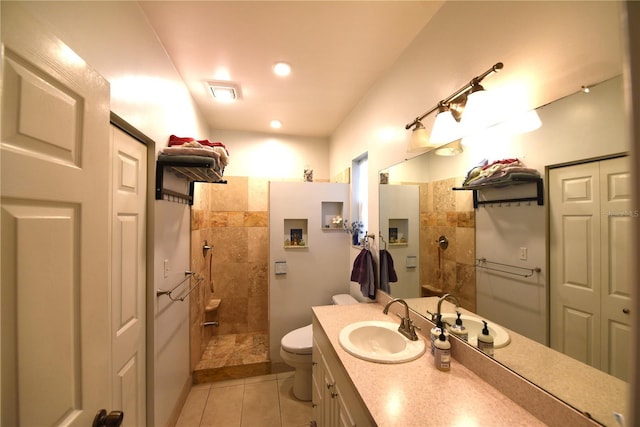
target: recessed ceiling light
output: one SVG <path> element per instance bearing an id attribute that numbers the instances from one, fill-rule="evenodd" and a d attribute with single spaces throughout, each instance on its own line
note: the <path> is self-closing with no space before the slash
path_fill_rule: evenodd
<path id="1" fill-rule="evenodd" d="M 208 81 L 207 84 L 211 93 L 215 100 L 220 101 L 226 102 L 230 102 L 236 100 L 241 99 L 241 92 L 239 84 L 229 81 Z"/>
<path id="2" fill-rule="evenodd" d="M 273 70 L 275 74 L 281 76 L 285 76 L 289 75 L 291 71 L 291 67 L 288 63 L 284 62 L 276 62 L 273 67 Z"/>
<path id="3" fill-rule="evenodd" d="M 278 129 L 282 127 L 282 122 L 279 120 L 274 120 L 276 119 L 272 120 L 271 120 L 270 124 L 271 128 L 276 129 Z"/>

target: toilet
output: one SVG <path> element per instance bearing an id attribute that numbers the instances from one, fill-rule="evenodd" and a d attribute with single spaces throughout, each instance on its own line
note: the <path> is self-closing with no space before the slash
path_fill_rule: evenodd
<path id="1" fill-rule="evenodd" d="M 295 369 L 293 391 L 294 396 L 300 400 L 305 401 L 311 400 L 312 396 L 312 324 L 296 329 L 288 333 L 282 338 L 281 343 L 280 355 L 285 363 Z M 349 294 L 339 294 L 332 296 L 332 303 L 335 305 L 341 305 L 358 304 L 359 302 Z"/>

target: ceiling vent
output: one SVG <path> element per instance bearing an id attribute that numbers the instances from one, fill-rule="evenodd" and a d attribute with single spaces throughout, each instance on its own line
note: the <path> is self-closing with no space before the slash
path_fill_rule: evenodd
<path id="1" fill-rule="evenodd" d="M 239 83 L 228 81 L 207 81 L 207 85 L 211 94 L 215 100 L 225 102 L 229 102 L 237 100 L 242 99 L 242 95 Z"/>

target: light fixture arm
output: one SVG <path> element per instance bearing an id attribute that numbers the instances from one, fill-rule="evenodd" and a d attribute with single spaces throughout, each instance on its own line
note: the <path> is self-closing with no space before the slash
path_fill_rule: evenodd
<path id="1" fill-rule="evenodd" d="M 503 62 L 498 62 L 486 71 L 478 76 L 474 77 L 469 83 L 447 97 L 442 100 L 434 107 L 420 116 L 416 117 L 412 122 L 408 123 L 405 127 L 407 130 L 414 126 L 423 119 L 437 110 L 442 106 L 447 106 L 455 99 L 464 95 L 481 82 L 484 78 L 493 73 L 497 72 L 503 68 Z"/>

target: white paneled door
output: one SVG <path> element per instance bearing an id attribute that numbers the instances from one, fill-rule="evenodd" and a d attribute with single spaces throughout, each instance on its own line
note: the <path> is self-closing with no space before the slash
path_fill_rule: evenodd
<path id="1" fill-rule="evenodd" d="M 1 310 L 1 425 L 6 426 L 91 426 L 99 409 L 111 409 L 110 365 L 111 361 L 110 311 L 110 195 L 109 84 L 78 56 L 24 12 L 19 2 L 2 2 L 2 99 L 0 151 L 1 159 Z"/>
<path id="2" fill-rule="evenodd" d="M 146 146 L 119 129 L 112 126 L 112 243 L 111 275 L 113 360 L 113 406 L 123 411 L 126 415 L 123 426 L 146 426 L 145 399 L 145 300 L 146 276 Z"/>
<path id="3" fill-rule="evenodd" d="M 639 214 L 631 210 L 631 180 L 628 157 L 611 159 L 553 169 L 549 172 L 550 214 L 550 333 L 552 347 L 581 361 L 623 379 L 628 380 L 630 341 L 631 248 L 632 222 Z"/>

